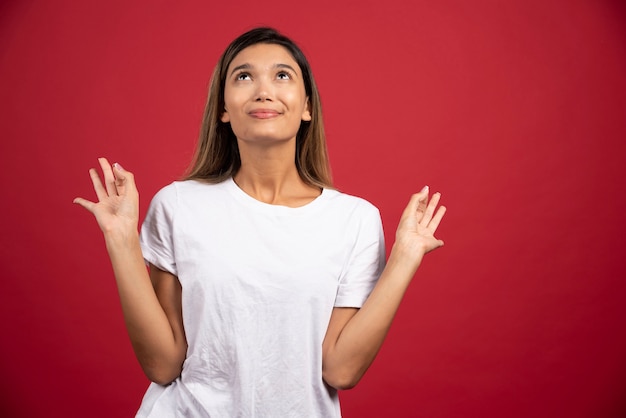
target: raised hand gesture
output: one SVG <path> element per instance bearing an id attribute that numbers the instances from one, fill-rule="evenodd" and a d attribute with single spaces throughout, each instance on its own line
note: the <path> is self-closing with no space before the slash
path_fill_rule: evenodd
<path id="1" fill-rule="evenodd" d="M 435 238 L 435 233 L 446 211 L 444 205 L 437 208 L 440 198 L 440 193 L 436 193 L 429 199 L 429 189 L 427 185 L 420 192 L 413 195 L 402 215 L 396 233 L 396 245 L 400 245 L 406 254 L 413 254 L 417 256 L 421 256 L 443 245 L 443 241 Z"/>
<path id="2" fill-rule="evenodd" d="M 118 164 L 110 165 L 106 158 L 98 158 L 104 177 L 104 185 L 96 170 L 92 168 L 89 173 L 99 202 L 93 202 L 79 197 L 74 199 L 74 203 L 79 204 L 94 215 L 101 229 L 105 235 L 111 234 L 124 236 L 137 233 L 138 221 L 138 193 L 132 173 L 125 170 Z"/>

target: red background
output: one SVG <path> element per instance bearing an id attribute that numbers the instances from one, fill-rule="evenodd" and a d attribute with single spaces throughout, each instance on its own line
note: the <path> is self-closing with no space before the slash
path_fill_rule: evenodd
<path id="1" fill-rule="evenodd" d="M 409 291 L 379 357 L 357 389 L 342 394 L 345 417 L 626 417 L 626 232 L 625 213 L 626 113 L 626 8 L 623 2 L 595 0 L 425 1 L 268 2 L 64 1 L 4 1 L 0 6 L 0 86 L 1 184 L 0 254 L 2 265 L 0 371 L 0 415 L 10 417 L 118 417 L 134 415 L 148 382 L 135 361 L 122 320 L 115 285 L 99 230 L 90 215 L 70 202 L 77 195 L 93 197 L 87 170 L 106 155 L 137 174 L 143 214 L 153 193 L 183 173 L 195 144 L 210 73 L 224 47 L 238 34 L 256 25 L 273 25 L 298 41 L 310 60 L 321 91 L 335 181 L 341 190 L 367 198 L 381 209 L 389 245 L 401 210 L 410 194 L 426 184 L 441 192 L 449 210 L 438 234 L 447 246 L 428 256 Z"/>

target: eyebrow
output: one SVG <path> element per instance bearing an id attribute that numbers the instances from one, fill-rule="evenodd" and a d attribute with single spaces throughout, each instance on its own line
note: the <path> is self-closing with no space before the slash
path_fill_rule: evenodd
<path id="1" fill-rule="evenodd" d="M 246 63 L 243 64 L 236 67 L 231 71 L 230 76 L 231 76 L 236 72 L 240 70 L 244 70 L 251 69 L 254 67 L 250 64 Z M 273 65 L 273 69 L 280 68 L 285 68 L 290 70 L 295 74 L 297 75 L 298 73 L 293 67 L 287 64 L 281 63 L 280 63 Z"/>

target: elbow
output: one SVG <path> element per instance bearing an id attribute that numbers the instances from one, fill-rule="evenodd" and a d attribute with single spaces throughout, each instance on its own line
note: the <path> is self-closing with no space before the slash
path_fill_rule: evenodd
<path id="1" fill-rule="evenodd" d="M 354 388 L 358 384 L 362 377 L 363 373 L 354 372 L 347 370 L 342 371 L 330 372 L 323 371 L 323 380 L 330 386 L 338 390 L 348 390 Z"/>
<path id="2" fill-rule="evenodd" d="M 150 381 L 159 385 L 163 386 L 167 386 L 171 384 L 178 376 L 174 376 L 156 373 L 146 373 L 146 375 Z"/>
<path id="3" fill-rule="evenodd" d="M 167 386 L 180 376 L 182 371 L 182 367 L 171 367 L 154 365 L 150 366 L 147 365 L 142 368 L 146 376 L 150 381 L 163 386 Z"/>
<path id="4" fill-rule="evenodd" d="M 144 351 L 140 351 L 136 350 L 136 355 L 140 365 L 145 375 L 150 381 L 163 386 L 169 385 L 181 375 L 186 352 L 186 345 L 179 350 L 172 352 L 166 352 L 162 351 L 155 353 L 151 353 Z"/>

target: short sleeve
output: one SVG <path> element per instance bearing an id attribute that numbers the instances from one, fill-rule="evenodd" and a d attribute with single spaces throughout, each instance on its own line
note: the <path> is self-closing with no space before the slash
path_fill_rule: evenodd
<path id="1" fill-rule="evenodd" d="M 367 204 L 356 222 L 357 226 L 356 239 L 347 263 L 339 283 L 339 287 L 334 306 L 339 307 L 353 307 L 360 308 L 368 297 L 375 285 L 384 267 L 385 261 L 385 249 L 384 236 L 381 218 L 378 209 L 368 203 Z"/>
<path id="2" fill-rule="evenodd" d="M 177 205 L 177 194 L 175 185 L 172 184 L 160 190 L 154 197 L 151 202 L 145 219 L 142 225 L 140 233 L 140 244 L 145 262 L 153 265 L 162 270 L 178 275 L 175 259 L 174 249 L 173 226 L 175 209 Z"/>

